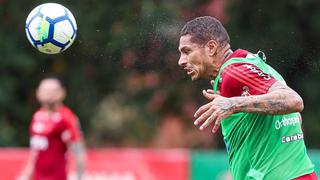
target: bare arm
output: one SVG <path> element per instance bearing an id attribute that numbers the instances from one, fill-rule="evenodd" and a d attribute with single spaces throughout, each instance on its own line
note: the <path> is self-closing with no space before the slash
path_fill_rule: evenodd
<path id="1" fill-rule="evenodd" d="M 78 180 L 82 180 L 83 178 L 85 166 L 85 158 L 86 160 L 85 152 L 85 148 L 84 144 L 82 140 L 81 140 L 74 142 L 70 142 L 69 145 L 70 149 L 75 157 L 76 165 L 76 170 L 77 178 Z"/>
<path id="2" fill-rule="evenodd" d="M 20 176 L 16 179 L 19 180 L 31 180 L 32 178 L 32 177 L 34 170 L 35 162 L 37 157 L 38 151 L 34 150 L 35 149 L 30 149 L 30 153 L 29 156 L 28 161 Z"/>
<path id="3" fill-rule="evenodd" d="M 281 82 L 277 82 L 269 89 L 268 93 L 261 95 L 241 97 L 237 97 L 231 98 L 231 103 L 233 103 L 234 113 L 235 112 L 262 113 L 269 114 L 286 114 L 294 112 L 301 112 L 304 107 L 302 98 L 293 90 Z"/>
<path id="4" fill-rule="evenodd" d="M 302 98 L 293 90 L 281 82 L 277 82 L 272 85 L 267 93 L 262 95 L 258 95 L 238 97 L 226 98 L 212 93 L 212 91 L 203 91 L 204 96 L 208 99 L 212 101 L 200 107 L 196 112 L 194 116 L 197 118 L 193 124 L 198 125 L 203 122 L 203 123 L 200 127 L 201 130 L 209 126 L 213 121 L 215 124 L 212 131 L 216 132 L 220 125 L 221 120 L 229 116 L 234 113 L 241 112 L 271 114 L 286 114 L 294 112 L 301 112 L 304 107 Z"/>

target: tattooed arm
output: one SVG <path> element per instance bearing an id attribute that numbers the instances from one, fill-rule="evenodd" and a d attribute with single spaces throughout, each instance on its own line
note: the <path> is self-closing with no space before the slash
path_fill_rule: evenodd
<path id="1" fill-rule="evenodd" d="M 234 112 L 243 112 L 255 113 L 278 114 L 286 114 L 294 112 L 301 112 L 304 107 L 302 98 L 293 90 L 287 86 L 280 82 L 276 82 L 275 84 L 270 87 L 268 93 L 261 95 L 242 97 L 235 97 L 230 99 L 233 104 Z"/>
<path id="2" fill-rule="evenodd" d="M 221 120 L 229 116 L 234 113 L 241 112 L 271 114 L 286 114 L 294 112 L 301 112 L 304 107 L 302 98 L 293 90 L 281 82 L 277 82 L 272 85 L 267 93 L 262 95 L 258 95 L 239 97 L 226 98 L 215 94 L 213 94 L 211 90 L 203 91 L 203 95 L 208 99 L 212 101 L 200 107 L 196 112 L 194 116 L 197 118 L 193 124 L 198 125 L 203 122 L 199 129 L 201 130 L 209 126 L 213 122 L 215 124 L 212 131 L 216 132 L 220 125 Z"/>

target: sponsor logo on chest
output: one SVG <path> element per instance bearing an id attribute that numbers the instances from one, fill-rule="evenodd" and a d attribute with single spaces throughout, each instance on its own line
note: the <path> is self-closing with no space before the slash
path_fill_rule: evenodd
<path id="1" fill-rule="evenodd" d="M 241 96 L 251 96 L 250 92 L 248 91 L 250 91 L 248 86 L 243 86 L 241 94 Z"/>
<path id="2" fill-rule="evenodd" d="M 282 143 L 287 143 L 300 140 L 303 139 L 303 134 L 302 133 L 298 133 L 290 136 L 282 136 Z"/>
<path id="3" fill-rule="evenodd" d="M 293 117 L 284 117 L 280 120 L 277 120 L 275 123 L 275 129 L 278 130 L 284 127 L 289 126 L 294 126 L 298 124 L 300 124 L 300 120 L 299 117 L 295 116 Z"/>

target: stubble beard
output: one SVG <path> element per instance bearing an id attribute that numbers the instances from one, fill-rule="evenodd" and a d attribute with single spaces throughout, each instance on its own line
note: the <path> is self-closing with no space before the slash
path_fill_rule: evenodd
<path id="1" fill-rule="evenodd" d="M 201 78 L 199 74 L 194 74 L 196 75 L 191 76 L 191 80 L 194 81 L 199 80 Z"/>

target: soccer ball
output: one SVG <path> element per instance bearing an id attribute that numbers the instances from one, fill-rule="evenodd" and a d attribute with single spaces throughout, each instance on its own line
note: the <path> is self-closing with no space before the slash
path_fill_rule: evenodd
<path id="1" fill-rule="evenodd" d="M 42 53 L 51 54 L 56 54 L 61 52 L 67 49 L 74 42 L 76 35 L 77 31 L 77 27 L 75 19 L 71 12 L 68 9 L 61 5 L 56 3 L 45 3 L 34 8 L 27 17 L 25 29 L 27 37 L 30 43 L 37 49 Z"/>

